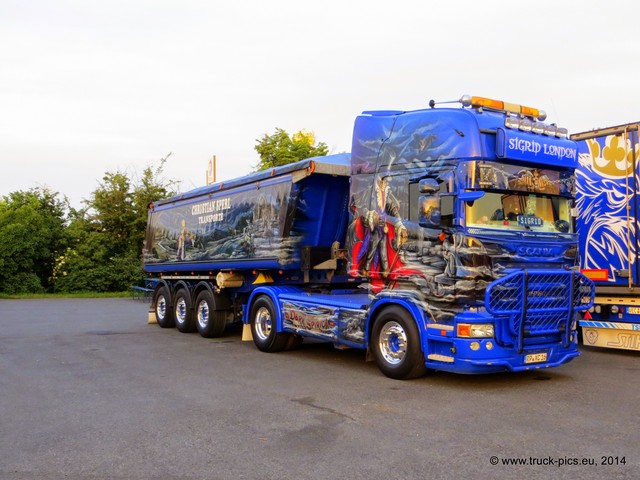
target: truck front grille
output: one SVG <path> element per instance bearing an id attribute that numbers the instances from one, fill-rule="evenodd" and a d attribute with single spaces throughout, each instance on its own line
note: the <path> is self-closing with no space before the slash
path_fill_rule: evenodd
<path id="1" fill-rule="evenodd" d="M 488 312 L 508 324 L 508 332 L 502 331 L 501 341 L 506 344 L 516 345 L 521 352 L 527 340 L 532 337 L 557 334 L 563 334 L 563 343 L 568 346 L 570 339 L 570 327 L 576 311 L 586 310 L 592 305 L 595 292 L 594 283 L 579 272 L 567 270 L 540 270 L 534 271 L 522 270 L 505 276 L 489 284 L 485 297 L 485 306 Z"/>

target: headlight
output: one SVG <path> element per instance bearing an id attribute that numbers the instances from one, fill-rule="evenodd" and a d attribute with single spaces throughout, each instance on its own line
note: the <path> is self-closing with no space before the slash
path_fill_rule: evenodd
<path id="1" fill-rule="evenodd" d="M 494 338 L 494 324 L 476 324 L 458 323 L 457 326 L 457 337 L 466 338 Z"/>

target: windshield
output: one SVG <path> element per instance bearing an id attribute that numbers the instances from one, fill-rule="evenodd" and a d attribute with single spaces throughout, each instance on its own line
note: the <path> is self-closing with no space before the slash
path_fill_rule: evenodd
<path id="1" fill-rule="evenodd" d="M 467 226 L 504 230 L 567 233 L 572 231 L 570 215 L 571 199 L 554 195 L 522 193 L 511 193 L 485 192 L 483 196 L 475 201 L 466 203 L 466 220 Z"/>

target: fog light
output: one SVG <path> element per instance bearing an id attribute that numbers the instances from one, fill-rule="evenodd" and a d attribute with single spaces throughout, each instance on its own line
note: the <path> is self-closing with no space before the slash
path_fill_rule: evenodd
<path id="1" fill-rule="evenodd" d="M 470 349 L 474 351 L 475 351 L 479 350 L 480 346 L 480 343 L 475 341 L 470 343 Z"/>
<path id="2" fill-rule="evenodd" d="M 492 350 L 494 346 L 492 342 L 491 341 L 487 341 L 489 342 L 486 342 L 485 346 L 487 350 Z"/>
<path id="3" fill-rule="evenodd" d="M 612 305 L 610 308 L 611 313 L 616 314 L 619 312 L 619 307 L 616 305 Z"/>

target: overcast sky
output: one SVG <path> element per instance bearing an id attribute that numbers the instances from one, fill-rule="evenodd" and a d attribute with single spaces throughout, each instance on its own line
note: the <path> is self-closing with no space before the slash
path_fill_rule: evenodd
<path id="1" fill-rule="evenodd" d="M 172 151 L 165 169 L 166 177 L 179 180 L 182 192 L 204 185 L 208 159 L 215 154 L 218 159 L 218 181 L 247 174 L 259 161 L 254 148 L 257 139 L 279 127 L 291 132 L 308 128 L 335 153 L 349 151 L 354 118 L 364 109 L 423 109 L 432 98 L 438 101 L 458 99 L 464 93 L 496 98 L 547 110 L 548 120 L 574 132 L 640 120 L 640 3 L 636 1 L 486 1 L 271 0 L 267 1 L 169 0 L 0 0 L 0 195 L 44 185 L 67 196 L 75 208 L 93 192 L 105 172 L 123 171 L 134 177 Z"/>

